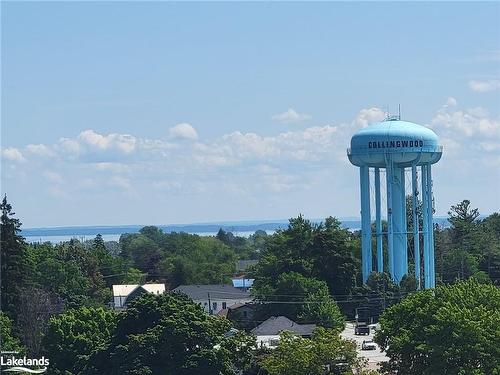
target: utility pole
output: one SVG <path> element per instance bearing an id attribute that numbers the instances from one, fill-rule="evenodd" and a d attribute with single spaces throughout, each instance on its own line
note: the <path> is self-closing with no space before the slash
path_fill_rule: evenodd
<path id="1" fill-rule="evenodd" d="M 208 300 L 209 310 L 209 314 L 212 315 L 212 308 L 211 303 L 210 294 L 211 293 L 207 292 Z"/>

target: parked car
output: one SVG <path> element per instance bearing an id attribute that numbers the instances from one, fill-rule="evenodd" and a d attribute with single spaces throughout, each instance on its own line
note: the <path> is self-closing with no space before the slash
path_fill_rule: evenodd
<path id="1" fill-rule="evenodd" d="M 368 325 L 360 324 L 359 324 L 355 326 L 355 335 L 369 335 L 370 333 L 370 329 Z"/>
<path id="2" fill-rule="evenodd" d="M 376 350 L 377 348 L 376 344 L 372 341 L 374 340 L 364 340 L 362 343 L 361 349 L 364 350 Z"/>

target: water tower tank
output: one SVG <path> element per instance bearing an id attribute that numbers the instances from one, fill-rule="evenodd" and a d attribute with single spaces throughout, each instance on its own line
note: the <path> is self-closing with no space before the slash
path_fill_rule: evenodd
<path id="1" fill-rule="evenodd" d="M 388 161 L 387 155 L 390 155 L 393 162 L 405 167 L 411 167 L 412 165 L 435 164 L 441 157 L 442 147 L 438 145 L 438 137 L 433 131 L 423 126 L 410 122 L 393 119 L 373 124 L 357 132 L 351 139 L 351 146 L 348 152 L 348 157 L 352 164 L 359 166 L 380 167 L 385 168 Z"/>

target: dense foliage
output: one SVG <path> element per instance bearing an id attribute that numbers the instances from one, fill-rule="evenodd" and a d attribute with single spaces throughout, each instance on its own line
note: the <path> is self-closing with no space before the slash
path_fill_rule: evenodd
<path id="1" fill-rule="evenodd" d="M 267 247 L 263 253 L 254 274 L 257 279 L 255 288 L 262 288 L 268 285 L 272 286 L 283 272 L 296 272 L 306 277 L 310 277 L 325 281 L 332 295 L 347 295 L 355 285 L 355 281 L 358 270 L 358 261 L 353 255 L 357 242 L 347 230 L 341 228 L 338 220 L 332 217 L 326 218 L 324 223 L 316 224 L 300 216 L 289 221 L 288 229 L 278 231 L 269 239 Z"/>
<path id="2" fill-rule="evenodd" d="M 51 318 L 47 332 L 43 338 L 44 354 L 51 360 L 50 372 L 54 374 L 78 374 L 85 368 L 92 354 L 107 347 L 116 326 L 117 315 L 111 310 L 100 307 L 96 308 L 90 307 L 79 307 L 81 308 L 68 310 L 64 313 Z"/>
<path id="3" fill-rule="evenodd" d="M 376 335 L 376 340 L 385 351 L 391 360 L 383 366 L 387 373 L 403 373 L 408 375 L 459 374 L 491 375 L 500 374 L 500 304 L 500 289 L 494 286 L 481 284 L 472 280 L 451 285 L 440 286 L 433 290 L 420 291 L 405 298 L 398 304 L 387 309 L 381 317 L 381 328 Z"/>
<path id="4" fill-rule="evenodd" d="M 158 227 L 144 227 L 139 233 L 122 235 L 120 239 L 121 256 L 146 275 L 149 280 L 158 280 L 166 282 L 172 289 L 182 284 L 207 284 L 228 282 L 230 277 L 235 271 L 235 263 L 238 258 L 234 250 L 219 240 L 213 237 L 205 237 L 183 233 L 163 233 Z"/>
<path id="5" fill-rule="evenodd" d="M 0 206 L 1 212 L 1 228 L 0 247 L 1 251 L 0 268 L 1 281 L 0 282 L 1 287 L 0 291 L 2 311 L 10 317 L 15 319 L 21 296 L 21 290 L 23 285 L 27 284 L 27 274 L 29 270 L 28 258 L 26 252 L 26 245 L 23 238 L 19 233 L 21 230 L 21 221 L 13 216 L 16 214 L 12 211 L 12 207 L 7 201 L 5 195 Z"/>
<path id="6" fill-rule="evenodd" d="M 490 281 L 500 286 L 500 215 L 495 213 L 484 219 L 480 219 L 479 211 L 471 206 L 470 201 L 465 200 L 451 207 L 449 214 L 449 220 L 451 227 L 443 230 L 439 229 L 435 231 L 436 249 L 436 268 L 437 276 L 444 284 L 473 277 L 481 281 Z"/>
<path id="7" fill-rule="evenodd" d="M 161 295 L 145 294 L 131 303 L 127 310 L 120 314 L 117 325 L 108 347 L 94 355 L 88 363 L 85 374 L 179 374 L 197 374 L 202 370 L 204 374 L 235 374 L 249 363 L 254 340 L 242 335 L 228 336 L 231 327 L 230 323 L 225 319 L 209 315 L 199 306 L 183 295 L 172 293 L 166 293 Z"/>
<path id="8" fill-rule="evenodd" d="M 12 331 L 12 322 L 4 313 L 0 311 L 0 351 L 21 351 L 22 349 L 19 339 L 13 336 Z"/>
<path id="9" fill-rule="evenodd" d="M 342 339 L 337 331 L 318 328 L 314 333 L 311 339 L 303 338 L 294 335 L 288 332 L 282 333 L 278 347 L 262 360 L 261 365 L 270 375 L 301 375 L 306 374 L 310 375 L 341 374 L 349 375 L 361 367 L 361 363 L 357 356 L 355 342 Z"/>
<path id="10" fill-rule="evenodd" d="M 308 278 L 296 272 L 287 272 L 281 274 L 274 283 L 265 285 L 261 283 L 254 293 L 263 304 L 259 312 L 262 318 L 283 315 L 294 321 L 302 323 L 314 323 L 329 328 L 334 328 L 341 331 L 345 325 L 344 319 L 337 305 L 330 295 L 327 284 L 323 281 L 312 278 Z"/>

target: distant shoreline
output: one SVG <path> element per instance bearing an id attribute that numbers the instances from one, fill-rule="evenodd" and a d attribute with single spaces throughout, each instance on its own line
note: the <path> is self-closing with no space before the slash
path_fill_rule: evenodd
<path id="1" fill-rule="evenodd" d="M 272 222 L 261 221 L 243 222 L 229 222 L 198 224 L 155 225 L 166 233 L 177 232 L 183 232 L 195 234 L 207 234 L 216 233 L 221 228 L 226 231 L 235 232 L 254 232 L 258 230 L 269 231 L 273 232 L 277 230 L 286 228 L 288 224 L 288 220 L 277 220 Z M 136 233 L 146 225 L 131 225 L 113 226 L 82 226 L 43 228 L 26 228 L 22 230 L 21 235 L 25 237 L 32 237 L 71 236 L 75 238 L 81 237 L 94 236 L 98 234 L 104 235 L 119 235 L 129 233 Z M 359 230 L 360 226 L 360 219 L 348 219 L 344 220 L 340 219 L 343 228 L 353 230 Z M 438 225 L 445 227 L 449 225 L 446 217 L 435 217 L 434 220 Z M 320 219 L 311 221 L 318 223 L 322 221 Z"/>

